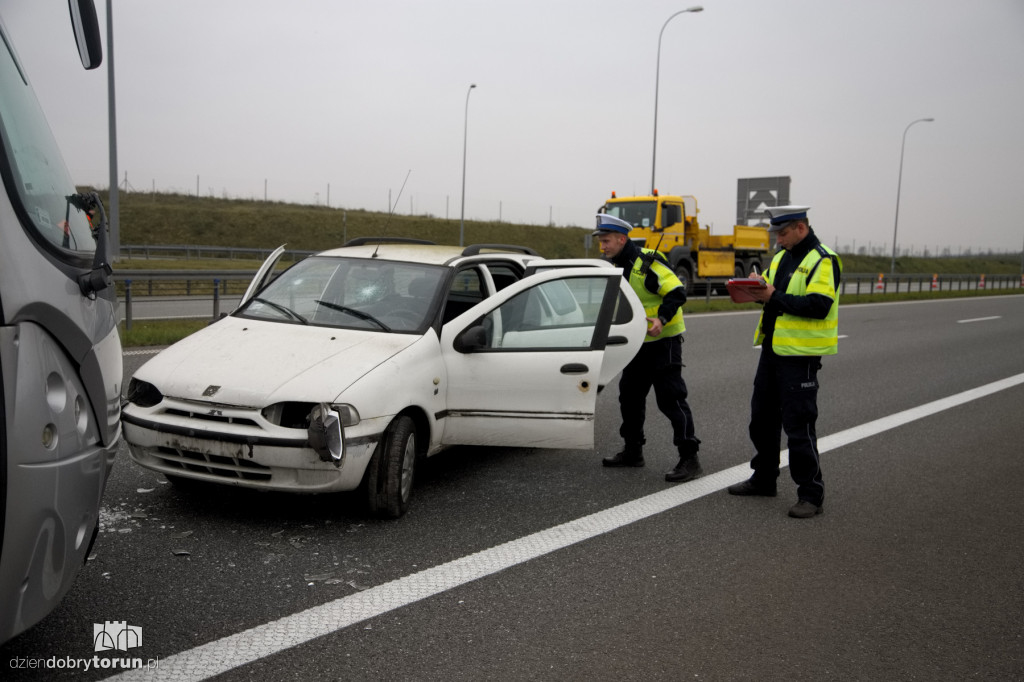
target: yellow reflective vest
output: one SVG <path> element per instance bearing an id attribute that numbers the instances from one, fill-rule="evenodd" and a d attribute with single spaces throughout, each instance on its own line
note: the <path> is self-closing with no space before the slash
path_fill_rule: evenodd
<path id="1" fill-rule="evenodd" d="M 647 254 L 647 258 L 640 256 L 634 260 L 628 281 L 643 305 L 646 317 L 657 318 L 662 299 L 668 292 L 683 285 L 668 265 L 655 256 L 656 252 L 649 249 L 641 249 L 642 254 Z M 668 323 L 664 324 L 661 334 L 656 337 L 645 335 L 645 343 L 674 336 L 682 333 L 685 329 L 681 305 Z M 657 279 L 657 292 L 653 292 L 648 289 L 645 282 L 650 281 L 649 274 L 655 275 Z M 650 262 L 649 268 L 645 268 L 646 262 Z"/>
<path id="2" fill-rule="evenodd" d="M 832 299 L 832 304 L 826 317 L 820 320 L 783 313 L 776 319 L 771 348 L 777 355 L 790 356 L 815 356 L 836 354 L 838 345 L 838 316 L 839 294 L 835 286 L 836 278 L 833 263 L 837 263 L 841 274 L 842 264 L 837 254 L 825 245 L 818 245 L 807 253 L 792 275 L 785 293 L 800 296 L 819 294 Z M 774 285 L 774 278 L 785 251 L 780 251 L 773 259 L 765 279 Z M 765 337 L 762 327 L 763 312 L 755 333 L 755 345 L 761 344 Z"/>

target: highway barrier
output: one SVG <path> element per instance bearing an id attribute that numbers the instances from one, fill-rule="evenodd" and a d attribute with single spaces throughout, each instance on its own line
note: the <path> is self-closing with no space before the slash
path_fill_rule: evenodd
<path id="1" fill-rule="evenodd" d="M 115 270 L 114 278 L 126 327 L 130 330 L 132 322 L 136 317 L 136 304 L 159 301 L 165 304 L 180 303 L 182 308 L 196 313 L 144 315 L 147 319 L 177 317 L 209 318 L 214 320 L 220 316 L 226 300 L 235 301 L 243 295 L 255 273 L 247 270 L 153 270 L 133 269 L 129 270 Z M 882 296 L 894 293 L 1024 288 L 1024 276 L 961 274 L 956 275 L 910 274 L 878 276 L 873 274 L 855 274 L 843 275 L 842 295 L 856 295 L 865 294 Z"/>

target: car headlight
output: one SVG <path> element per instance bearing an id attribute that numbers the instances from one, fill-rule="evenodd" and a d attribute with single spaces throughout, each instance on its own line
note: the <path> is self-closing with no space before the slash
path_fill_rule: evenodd
<path id="1" fill-rule="evenodd" d="M 264 418 L 271 423 L 285 428 L 306 429 L 310 426 L 310 414 L 319 403 L 303 402 L 282 402 L 264 408 L 261 413 Z M 345 404 L 338 404 L 329 406 L 338 413 L 342 426 L 348 427 L 358 424 L 360 420 L 358 412 L 353 405 Z"/>
<path id="2" fill-rule="evenodd" d="M 354 406 L 347 404 L 336 404 L 332 406 L 339 414 L 343 426 L 348 427 L 356 425 L 360 422 L 360 417 L 358 412 Z"/>
<path id="3" fill-rule="evenodd" d="M 126 398 L 127 402 L 146 408 L 154 406 L 160 403 L 163 399 L 163 395 L 156 386 L 148 382 L 133 378 L 130 382 Z"/>

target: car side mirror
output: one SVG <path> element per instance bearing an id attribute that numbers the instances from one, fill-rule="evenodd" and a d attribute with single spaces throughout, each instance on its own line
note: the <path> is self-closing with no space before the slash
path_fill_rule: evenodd
<path id="1" fill-rule="evenodd" d="M 468 328 L 456 337 L 454 344 L 454 348 L 457 352 L 466 353 L 483 349 L 488 347 L 487 332 L 484 326 L 480 325 L 475 325 Z"/>

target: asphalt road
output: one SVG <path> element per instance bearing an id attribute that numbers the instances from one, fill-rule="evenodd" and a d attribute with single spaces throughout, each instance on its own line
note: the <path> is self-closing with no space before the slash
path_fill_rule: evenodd
<path id="1" fill-rule="evenodd" d="M 1024 457 L 1024 382 L 1024 296 L 852 306 L 842 309 L 840 355 L 824 359 L 819 425 L 826 487 L 825 513 L 808 521 L 787 518 L 796 490 L 784 471 L 778 499 L 729 497 L 722 487 L 746 476 L 748 404 L 757 352 L 749 346 L 756 317 L 749 313 L 688 316 L 684 360 L 707 477 L 692 483 L 670 486 L 661 477 L 674 463 L 667 423 L 650 399 L 646 469 L 604 470 L 599 459 L 618 450 L 615 387 L 600 396 L 596 452 L 462 448 L 437 455 L 420 467 L 411 512 L 396 522 L 370 519 L 354 495 L 303 497 L 214 488 L 181 491 L 131 464 L 123 448 L 107 491 L 96 552 L 59 608 L 43 623 L 0 648 L 3 680 L 101 679 L 113 672 L 17 668 L 59 659 L 92 659 L 93 624 L 121 620 L 143 629 L 143 646 L 120 655 L 160 661 L 152 679 L 203 679 L 218 672 L 217 661 L 252 660 L 220 674 L 218 679 L 543 680 L 943 680 L 1024 678 Z M 127 353 L 126 378 L 149 356 Z M 965 392 L 1012 378 L 983 395 Z M 293 646 L 297 632 L 313 638 Z"/>

